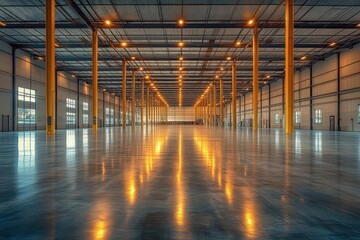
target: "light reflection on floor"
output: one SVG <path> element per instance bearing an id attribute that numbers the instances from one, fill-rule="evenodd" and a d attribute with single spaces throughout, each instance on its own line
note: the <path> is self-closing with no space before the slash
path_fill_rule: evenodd
<path id="1" fill-rule="evenodd" d="M 256 134 L 248 129 L 233 131 L 229 129 L 215 129 L 198 126 L 161 126 L 155 127 L 130 129 L 112 128 L 102 129 L 95 135 L 89 129 L 60 131 L 53 137 L 46 137 L 43 132 L 0 133 L 0 174 L 0 238 L 9 239 L 116 239 L 120 237 L 126 239 L 267 239 L 348 238 L 360 236 L 360 192 L 358 188 L 360 181 L 360 135 L 352 133 L 341 133 L 298 131 L 293 135 L 285 135 L 282 130 L 263 130 Z"/>

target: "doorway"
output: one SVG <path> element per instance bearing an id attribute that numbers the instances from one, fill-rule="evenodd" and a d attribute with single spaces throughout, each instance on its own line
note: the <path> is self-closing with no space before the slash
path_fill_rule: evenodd
<path id="1" fill-rule="evenodd" d="M 330 122 L 329 120 L 330 124 L 330 131 L 335 131 L 335 116 L 333 115 L 331 116 L 330 117 Z"/>

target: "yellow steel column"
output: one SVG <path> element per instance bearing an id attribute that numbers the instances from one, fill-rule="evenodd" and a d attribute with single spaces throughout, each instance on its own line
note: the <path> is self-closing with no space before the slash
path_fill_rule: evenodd
<path id="1" fill-rule="evenodd" d="M 146 90 L 146 126 L 150 125 L 149 124 L 149 113 L 150 111 L 149 107 L 150 105 L 149 100 L 150 102 L 149 98 L 149 95 L 150 89 L 149 85 L 147 85 Z"/>
<path id="2" fill-rule="evenodd" d="M 220 100 L 219 112 L 220 118 L 219 123 L 220 121 L 220 126 L 223 127 L 223 79 L 220 79 L 220 98 L 219 102 Z"/>
<path id="3" fill-rule="evenodd" d="M 131 118 L 132 122 L 132 127 L 135 127 L 135 121 L 136 107 L 135 90 L 135 70 L 132 70 L 132 95 L 131 110 L 132 114 Z"/>
<path id="4" fill-rule="evenodd" d="M 236 93 L 237 95 L 236 88 L 236 62 L 235 59 L 232 63 L 232 128 L 235 129 L 236 129 Z"/>
<path id="5" fill-rule="evenodd" d="M 285 47 L 286 49 L 285 56 L 285 107 L 286 105 L 285 112 L 285 119 L 286 123 L 285 128 L 286 133 L 293 133 L 293 89 L 294 67 L 294 60 L 293 62 L 294 56 L 294 0 L 286 0 L 285 27 Z"/>
<path id="6" fill-rule="evenodd" d="M 98 127 L 98 36 L 97 29 L 92 30 L 92 90 L 93 94 L 92 99 L 92 127 L 93 131 L 97 131 Z"/>
<path id="7" fill-rule="evenodd" d="M 127 107 L 126 94 L 126 60 L 123 60 L 122 63 L 122 106 L 123 104 L 122 109 L 123 113 L 122 118 L 122 128 L 125 128 L 126 126 L 126 118 L 127 110 L 126 105 Z"/>
<path id="8" fill-rule="evenodd" d="M 205 124 L 206 122 L 206 116 L 205 101 L 205 94 L 202 98 L 202 123 Z"/>
<path id="9" fill-rule="evenodd" d="M 143 127 L 144 121 L 144 81 L 142 78 L 141 83 L 141 92 L 140 101 L 141 103 L 140 102 L 141 106 L 141 127 Z"/>
<path id="10" fill-rule="evenodd" d="M 213 126 L 216 126 L 216 115 L 217 117 L 216 112 L 216 104 L 217 106 L 216 101 L 216 97 L 217 99 L 216 94 L 216 86 L 214 83 L 213 89 L 214 87 L 213 92 L 213 102 L 214 112 L 213 117 L 214 115 L 213 120 Z"/>
<path id="11" fill-rule="evenodd" d="M 209 119 L 210 120 L 209 125 L 211 126 L 213 125 L 213 121 L 212 121 L 214 116 L 213 115 L 213 106 L 212 106 L 213 104 L 211 90 L 212 92 L 212 87 L 210 87 L 209 90 L 209 108 L 210 112 Z"/>
<path id="12" fill-rule="evenodd" d="M 256 25 L 253 29 L 253 93 L 252 97 L 253 103 L 253 130 L 256 131 L 258 130 L 258 56 L 259 58 L 258 49 L 258 35 L 259 31 L 257 26 Z"/>
<path id="13" fill-rule="evenodd" d="M 153 94 L 151 90 L 150 95 L 150 109 L 149 107 L 150 111 L 150 122 L 152 126 L 153 124 L 153 104 L 154 106 L 153 98 Z"/>
<path id="14" fill-rule="evenodd" d="M 46 100 L 46 108 L 47 120 L 46 129 L 47 135 L 55 135 L 55 120 L 56 122 L 55 115 L 55 68 L 56 64 L 55 59 L 55 0 L 46 0 L 46 93 L 47 91 Z"/>

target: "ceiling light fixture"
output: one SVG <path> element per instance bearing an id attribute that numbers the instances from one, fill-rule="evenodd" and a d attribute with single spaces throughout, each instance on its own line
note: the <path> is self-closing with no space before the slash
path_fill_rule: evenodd
<path id="1" fill-rule="evenodd" d="M 231 57 L 229 57 L 225 58 L 229 61 L 231 60 Z"/>
<path id="2" fill-rule="evenodd" d="M 131 60 L 135 60 L 137 58 L 133 56 L 132 58 L 131 56 Z"/>
<path id="3" fill-rule="evenodd" d="M 337 45 L 336 42 L 333 42 L 328 44 L 330 45 L 328 46 L 333 47 Z"/>
<path id="4" fill-rule="evenodd" d="M 219 69 L 222 71 L 225 69 L 222 67 Z"/>
<path id="5" fill-rule="evenodd" d="M 179 56 L 179 60 L 182 61 L 185 59 L 181 56 L 180 58 Z"/>
<path id="6" fill-rule="evenodd" d="M 127 43 L 126 42 L 122 42 L 121 45 L 123 47 L 127 47 Z"/>
<path id="7" fill-rule="evenodd" d="M 180 19 L 178 20 L 178 24 L 181 28 L 183 26 L 185 22 L 184 19 Z"/>
<path id="8" fill-rule="evenodd" d="M 0 27 L 5 27 L 6 25 L 6 23 L 0 21 Z"/>
<path id="9" fill-rule="evenodd" d="M 184 42 L 179 42 L 178 45 L 181 49 L 184 45 Z"/>
<path id="10" fill-rule="evenodd" d="M 139 70 L 142 71 L 145 69 L 142 67 L 140 67 Z"/>
<path id="11" fill-rule="evenodd" d="M 248 22 L 248 25 L 253 25 L 254 24 L 254 20 L 252 19 L 251 18 Z"/>
<path id="12" fill-rule="evenodd" d="M 236 44 L 236 46 L 240 46 L 241 45 L 241 41 L 237 41 Z"/>
<path id="13" fill-rule="evenodd" d="M 105 24 L 109 26 L 110 26 L 112 22 L 109 20 L 105 20 Z"/>
<path id="14" fill-rule="evenodd" d="M 304 60 L 308 59 L 307 58 L 306 56 L 303 56 L 299 59 Z"/>

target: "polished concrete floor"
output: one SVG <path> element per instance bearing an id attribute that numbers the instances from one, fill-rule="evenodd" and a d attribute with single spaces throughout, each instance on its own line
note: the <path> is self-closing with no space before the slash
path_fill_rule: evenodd
<path id="1" fill-rule="evenodd" d="M 262 130 L 257 135 L 248 130 L 215 129 L 201 126 L 159 126 L 142 131 L 138 126 L 135 130 L 117 128 L 101 129 L 96 136 L 89 130 L 69 130 L 58 131 L 56 137 L 46 137 L 44 131 L 32 132 L 0 133 L 0 239 L 303 239 L 360 239 L 360 133 L 347 133 L 299 131 L 288 137 L 280 130 Z"/>

